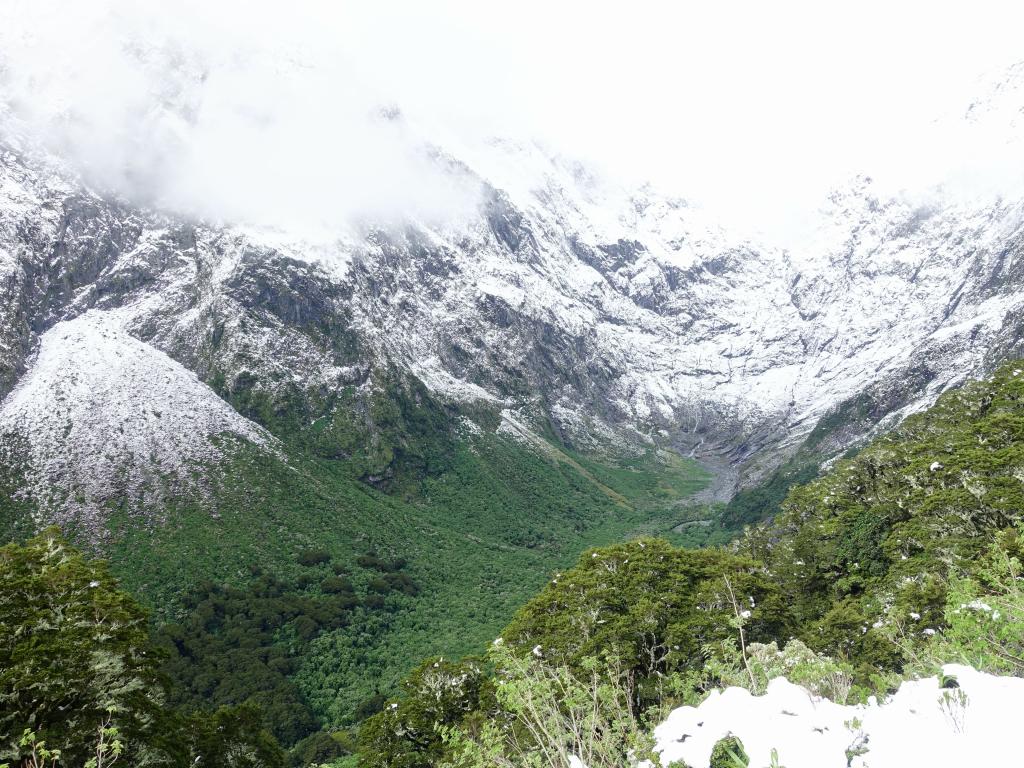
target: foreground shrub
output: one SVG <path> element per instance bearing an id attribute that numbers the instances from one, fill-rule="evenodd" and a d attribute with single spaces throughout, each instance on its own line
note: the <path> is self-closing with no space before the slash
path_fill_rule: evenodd
<path id="1" fill-rule="evenodd" d="M 613 652 L 634 681 L 634 711 L 640 712 L 664 699 L 665 679 L 676 673 L 699 673 L 723 642 L 737 640 L 736 611 L 743 615 L 745 637 L 753 643 L 787 635 L 787 605 L 772 580 L 755 561 L 720 550 L 690 550 L 674 547 L 662 540 L 644 539 L 587 552 L 576 567 L 555 577 L 542 593 L 520 610 L 502 637 L 511 645 L 522 650 L 537 649 L 549 663 L 566 665 L 581 672 L 581 661 Z"/>
<path id="2" fill-rule="evenodd" d="M 851 660 L 859 683 L 868 683 L 880 671 L 898 671 L 922 649 L 925 629 L 940 630 L 946 621 L 965 618 L 949 614 L 948 584 L 973 573 L 991 544 L 1004 531 L 1013 531 L 1024 519 L 1024 376 L 1020 362 L 1009 363 L 987 379 L 944 393 L 930 410 L 910 417 L 851 458 L 837 461 L 823 477 L 791 491 L 775 521 L 748 533 L 738 546 L 765 563 L 791 602 L 796 636 L 820 653 Z M 897 645 L 892 642 L 892 632 L 903 625 Z M 952 610 L 972 600 L 955 599 Z"/>
<path id="3" fill-rule="evenodd" d="M 945 612 L 946 626 L 928 645 L 923 657 L 927 666 L 933 668 L 945 663 L 962 663 L 990 673 L 1024 676 L 1024 571 L 1020 558 L 1024 550 L 1024 536 L 1019 532 L 1007 532 L 996 541 L 978 564 L 973 566 L 974 574 L 961 574 L 951 580 Z"/>
<path id="4" fill-rule="evenodd" d="M 618 768 L 652 756 L 653 739 L 634 713 L 631 705 L 634 685 L 631 672 L 615 657 L 581 659 L 578 672 L 565 666 L 549 664 L 532 655 L 520 655 L 499 644 L 492 653 L 492 660 L 498 670 L 496 684 L 497 714 L 475 731 L 457 727 L 444 730 L 450 757 L 444 765 L 451 768 L 576 768 L 581 763 L 589 768 Z"/>
<path id="5" fill-rule="evenodd" d="M 733 644 L 723 645 L 721 654 L 709 660 L 707 671 L 709 681 L 716 680 L 722 687 L 737 686 L 746 688 L 756 695 L 763 695 L 771 680 L 782 677 L 805 688 L 815 695 L 829 699 L 840 704 L 846 704 L 852 688 L 852 672 L 849 666 L 813 651 L 802 642 L 796 639 L 789 641 L 781 651 L 775 641 L 768 644 L 754 643 L 747 646 L 745 664 L 739 649 Z"/>
<path id="6" fill-rule="evenodd" d="M 57 529 L 50 529 L 22 545 L 10 544 L 0 549 L 0 759 L 25 768 L 99 768 L 115 764 L 139 768 L 183 768 L 200 765 L 228 768 L 285 768 L 284 753 L 263 726 L 263 715 L 254 707 L 224 707 L 211 714 L 199 711 L 187 716 L 165 705 L 164 683 L 158 671 L 162 656 L 150 640 L 146 614 L 116 583 L 103 562 L 89 560 L 62 539 Z"/>
<path id="7" fill-rule="evenodd" d="M 470 727 L 468 721 L 477 722 L 494 708 L 494 687 L 481 661 L 470 659 L 454 662 L 438 659 L 425 662 L 402 682 L 403 697 L 384 704 L 383 709 L 364 723 L 359 734 L 359 768 L 437 768 L 445 752 L 442 734 L 447 727 Z"/>

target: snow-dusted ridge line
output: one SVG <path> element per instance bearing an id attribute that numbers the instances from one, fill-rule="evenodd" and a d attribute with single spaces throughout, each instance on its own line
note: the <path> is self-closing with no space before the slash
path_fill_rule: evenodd
<path id="1" fill-rule="evenodd" d="M 752 768 L 765 768 L 771 764 L 771 750 L 776 749 L 780 765 L 790 768 L 965 768 L 969 766 L 1005 766 L 1020 765 L 1019 714 L 1024 698 L 1024 678 L 992 676 L 961 665 L 946 665 L 943 673 L 960 687 L 942 689 L 936 677 L 904 682 L 898 691 L 881 704 L 872 699 L 867 705 L 845 706 L 812 696 L 808 691 L 781 678 L 771 681 L 764 696 L 753 696 L 741 687 L 712 692 L 698 707 L 676 708 L 654 732 L 663 766 L 679 759 L 692 766 L 707 766 L 713 746 L 720 739 L 730 734 L 740 737 Z"/>
<path id="2" fill-rule="evenodd" d="M 329 402 L 341 392 L 367 393 L 378 370 L 416 376 L 443 400 L 481 402 L 514 415 L 522 429 L 546 422 L 581 448 L 658 442 L 720 465 L 729 461 L 752 482 L 782 460 L 830 409 L 867 391 L 877 394 L 870 423 L 860 423 L 822 450 L 835 453 L 887 415 L 894 419 L 924 407 L 943 389 L 989 370 L 998 359 L 1024 351 L 1024 200 L 966 201 L 938 197 L 925 205 L 882 195 L 867 178 L 857 178 L 830 198 L 814 238 L 788 251 L 725 231 L 698 209 L 647 187 L 627 190 L 536 144 L 498 141 L 483 146 L 445 148 L 444 168 L 479 181 L 483 199 L 461 220 L 441 223 L 412 219 L 399 226 L 349 227 L 330 236 L 192 221 L 98 195 L 25 137 L 10 139 L 0 123 L 0 396 L 23 375 L 40 332 L 98 309 L 128 334 L 197 373 L 200 379 L 277 398 Z"/>
<path id="3" fill-rule="evenodd" d="M 128 335 L 108 313 L 92 309 L 74 319 L 58 323 L 41 336 L 39 348 L 27 374 L 0 405 L 0 445 L 9 452 L 25 446 L 27 489 L 53 523 L 75 522 L 97 533 L 103 529 L 96 517 L 103 502 L 121 495 L 137 500 L 141 510 L 168 492 L 204 491 L 206 486 L 204 475 L 240 440 L 268 450 L 276 450 L 274 438 L 233 410 L 192 373 L 160 351 Z"/>

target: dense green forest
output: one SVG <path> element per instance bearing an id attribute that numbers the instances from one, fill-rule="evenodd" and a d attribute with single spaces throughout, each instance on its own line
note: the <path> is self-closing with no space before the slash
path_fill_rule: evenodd
<path id="1" fill-rule="evenodd" d="M 211 587 L 261 590 L 251 571 L 254 564 L 292 589 L 310 577 L 311 567 L 300 563 L 302 553 L 315 548 L 327 552 L 333 565 L 344 569 L 361 599 L 341 624 L 318 632 L 296 652 L 291 677 L 317 717 L 333 726 L 351 724 L 367 700 L 391 692 L 417 659 L 434 655 L 457 656 L 472 652 L 495 636 L 515 610 L 542 586 L 548 572 L 569 565 L 586 546 L 613 542 L 639 533 L 668 531 L 682 515 L 698 513 L 677 505 L 705 482 L 704 472 L 691 462 L 651 457 L 641 469 L 622 469 L 589 462 L 587 470 L 567 453 L 544 454 L 491 434 L 458 447 L 450 469 L 403 493 L 380 491 L 350 476 L 345 463 L 293 454 L 287 467 L 255 455 L 239 456 L 225 474 L 215 518 L 199 504 L 173 509 L 165 523 L 156 527 L 131 516 L 116 517 L 116 536 L 108 557 L 127 588 L 153 610 L 156 620 L 179 623 Z M 358 559 L 372 550 L 388 561 L 405 560 L 402 573 L 414 586 L 374 593 L 375 583 L 388 575 L 359 566 Z M 308 584 L 305 593 L 322 587 Z"/>
<path id="2" fill-rule="evenodd" d="M 183 766 L 197 764 L 285 768 L 285 752 L 266 730 L 264 714 L 251 705 L 210 708 L 187 714 L 168 705 L 170 682 L 164 674 L 164 658 L 154 641 L 146 612 L 118 585 L 105 562 L 87 559 L 63 539 L 57 529 L 50 529 L 22 545 L 8 544 L 0 552 L 0 759 L 27 766 L 104 766 L 118 762 L 134 766 Z"/>
<path id="3" fill-rule="evenodd" d="M 710 477 L 700 466 L 669 451 L 593 456 L 566 449 L 550 431 L 543 443 L 527 445 L 497 432 L 494 413 L 455 413 L 431 399 L 426 391 L 387 387 L 358 425 L 342 407 L 326 418 L 309 418 L 302 402 L 275 406 L 246 390 L 223 393 L 239 408 L 278 433 L 286 460 L 251 448 L 236 452 L 228 465 L 210 468 L 213 490 L 206 498 L 175 498 L 154 520 L 125 501 L 109 505 L 109 536 L 99 543 L 70 526 L 63 533 L 91 554 L 105 556 L 122 586 L 149 611 L 157 642 L 170 658 L 164 671 L 181 684 L 169 694 L 171 703 L 187 713 L 203 705 L 261 704 L 272 731 L 285 747 L 301 751 L 313 743 L 323 753 L 335 749 L 317 734 L 350 730 L 381 705 L 422 657 L 461 657 L 487 644 L 555 568 L 567 567 L 584 548 L 644 533 L 667 533 L 682 520 L 707 516 L 687 501 Z M 6 478 L 0 516 L 8 538 L 24 541 L 34 514 L 14 493 L 16 478 Z M 675 540 L 701 544 L 715 532 L 703 527 Z"/>
<path id="4" fill-rule="evenodd" d="M 371 488 L 324 457 L 296 460 L 286 470 L 245 455 L 218 497 L 217 517 L 183 506 L 155 531 L 125 515 L 109 565 L 79 554 L 54 531 L 3 549 L 0 684 L 1 740 L 11 760 L 36 748 L 62 750 L 63 766 L 120 749 L 133 765 L 177 765 L 215 751 L 223 765 L 524 766 L 588 740 L 592 766 L 612 765 L 649 747 L 645 735 L 667 708 L 726 683 L 755 687 L 781 671 L 837 698 L 854 700 L 891 689 L 900 676 L 933 670 L 939 660 L 960 660 L 1004 673 L 1023 674 L 1024 603 L 1019 588 L 1024 477 L 1024 374 L 1011 364 L 989 378 L 943 395 L 935 405 L 816 477 L 787 466 L 763 486 L 760 507 L 770 512 L 789 483 L 778 513 L 726 544 L 695 549 L 695 541 L 664 536 L 683 517 L 709 514 L 685 506 L 685 498 L 706 481 L 698 467 L 656 455 L 610 462 L 563 449 L 541 454 L 491 437 L 455 447 L 446 470 L 400 490 Z M 961 607 L 980 597 L 1007 617 L 1003 625 L 982 622 Z M 600 702 L 577 712 L 576 701 Z"/>

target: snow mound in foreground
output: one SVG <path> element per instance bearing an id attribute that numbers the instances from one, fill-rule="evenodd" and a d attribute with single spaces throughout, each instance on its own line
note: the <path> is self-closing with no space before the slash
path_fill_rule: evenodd
<path id="1" fill-rule="evenodd" d="M 781 678 L 772 680 L 765 695 L 756 697 L 740 687 L 713 692 L 700 706 L 676 708 L 654 732 L 663 766 L 681 760 L 695 768 L 707 767 L 714 743 L 730 733 L 740 738 L 750 759 L 750 768 L 765 768 L 771 764 L 771 750 L 777 750 L 779 765 L 788 768 L 903 768 L 910 766 L 946 767 L 1018 765 L 1021 758 L 1017 737 L 1021 706 L 1024 702 L 1024 679 L 992 676 L 964 666 L 949 665 L 943 670 L 960 688 L 941 688 L 937 677 L 903 683 L 898 692 L 881 704 L 872 700 L 868 705 L 844 706 L 811 696 L 806 690 Z"/>
<path id="2" fill-rule="evenodd" d="M 38 354 L 26 375 L 0 406 L 0 447 L 21 453 L 31 493 L 44 512 L 64 511 L 61 517 L 46 522 L 67 523 L 70 518 L 101 534 L 99 510 L 105 500 L 125 495 L 144 503 L 170 488 L 201 487 L 204 466 L 223 457 L 226 446 L 239 440 L 270 447 L 273 438 L 233 410 L 191 372 L 162 352 L 126 334 L 107 314 L 93 309 L 78 318 L 56 324 L 42 336 Z"/>

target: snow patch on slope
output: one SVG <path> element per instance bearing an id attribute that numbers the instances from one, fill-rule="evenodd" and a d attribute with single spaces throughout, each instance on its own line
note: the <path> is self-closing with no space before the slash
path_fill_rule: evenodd
<path id="1" fill-rule="evenodd" d="M 769 766 L 773 749 L 777 751 L 779 764 L 791 768 L 898 768 L 921 766 L 959 768 L 976 765 L 1010 765 L 1019 763 L 1019 748 L 1012 736 L 1018 729 L 1019 710 L 1024 698 L 1024 679 L 992 676 L 964 666 L 947 665 L 944 673 L 955 678 L 960 688 L 942 689 L 936 677 L 904 682 L 897 693 L 881 704 L 872 699 L 867 705 L 843 706 L 814 696 L 783 678 L 772 680 L 764 696 L 754 696 L 740 687 L 713 692 L 700 706 L 675 709 L 655 731 L 656 749 L 665 765 L 681 760 L 692 766 L 707 766 L 715 742 L 731 733 L 741 740 L 753 766 Z"/>
<path id="2" fill-rule="evenodd" d="M 101 535 L 99 510 L 104 501 L 124 494 L 143 503 L 157 500 L 166 489 L 203 488 L 203 467 L 224 457 L 231 444 L 240 439 L 272 450 L 273 438 L 234 411 L 188 370 L 158 350 L 131 337 L 106 313 L 94 309 L 74 319 L 56 324 L 41 337 L 38 353 L 29 371 L 0 405 L 0 445 L 26 447 L 28 489 L 44 514 L 59 514 L 58 524 L 74 521 Z"/>

